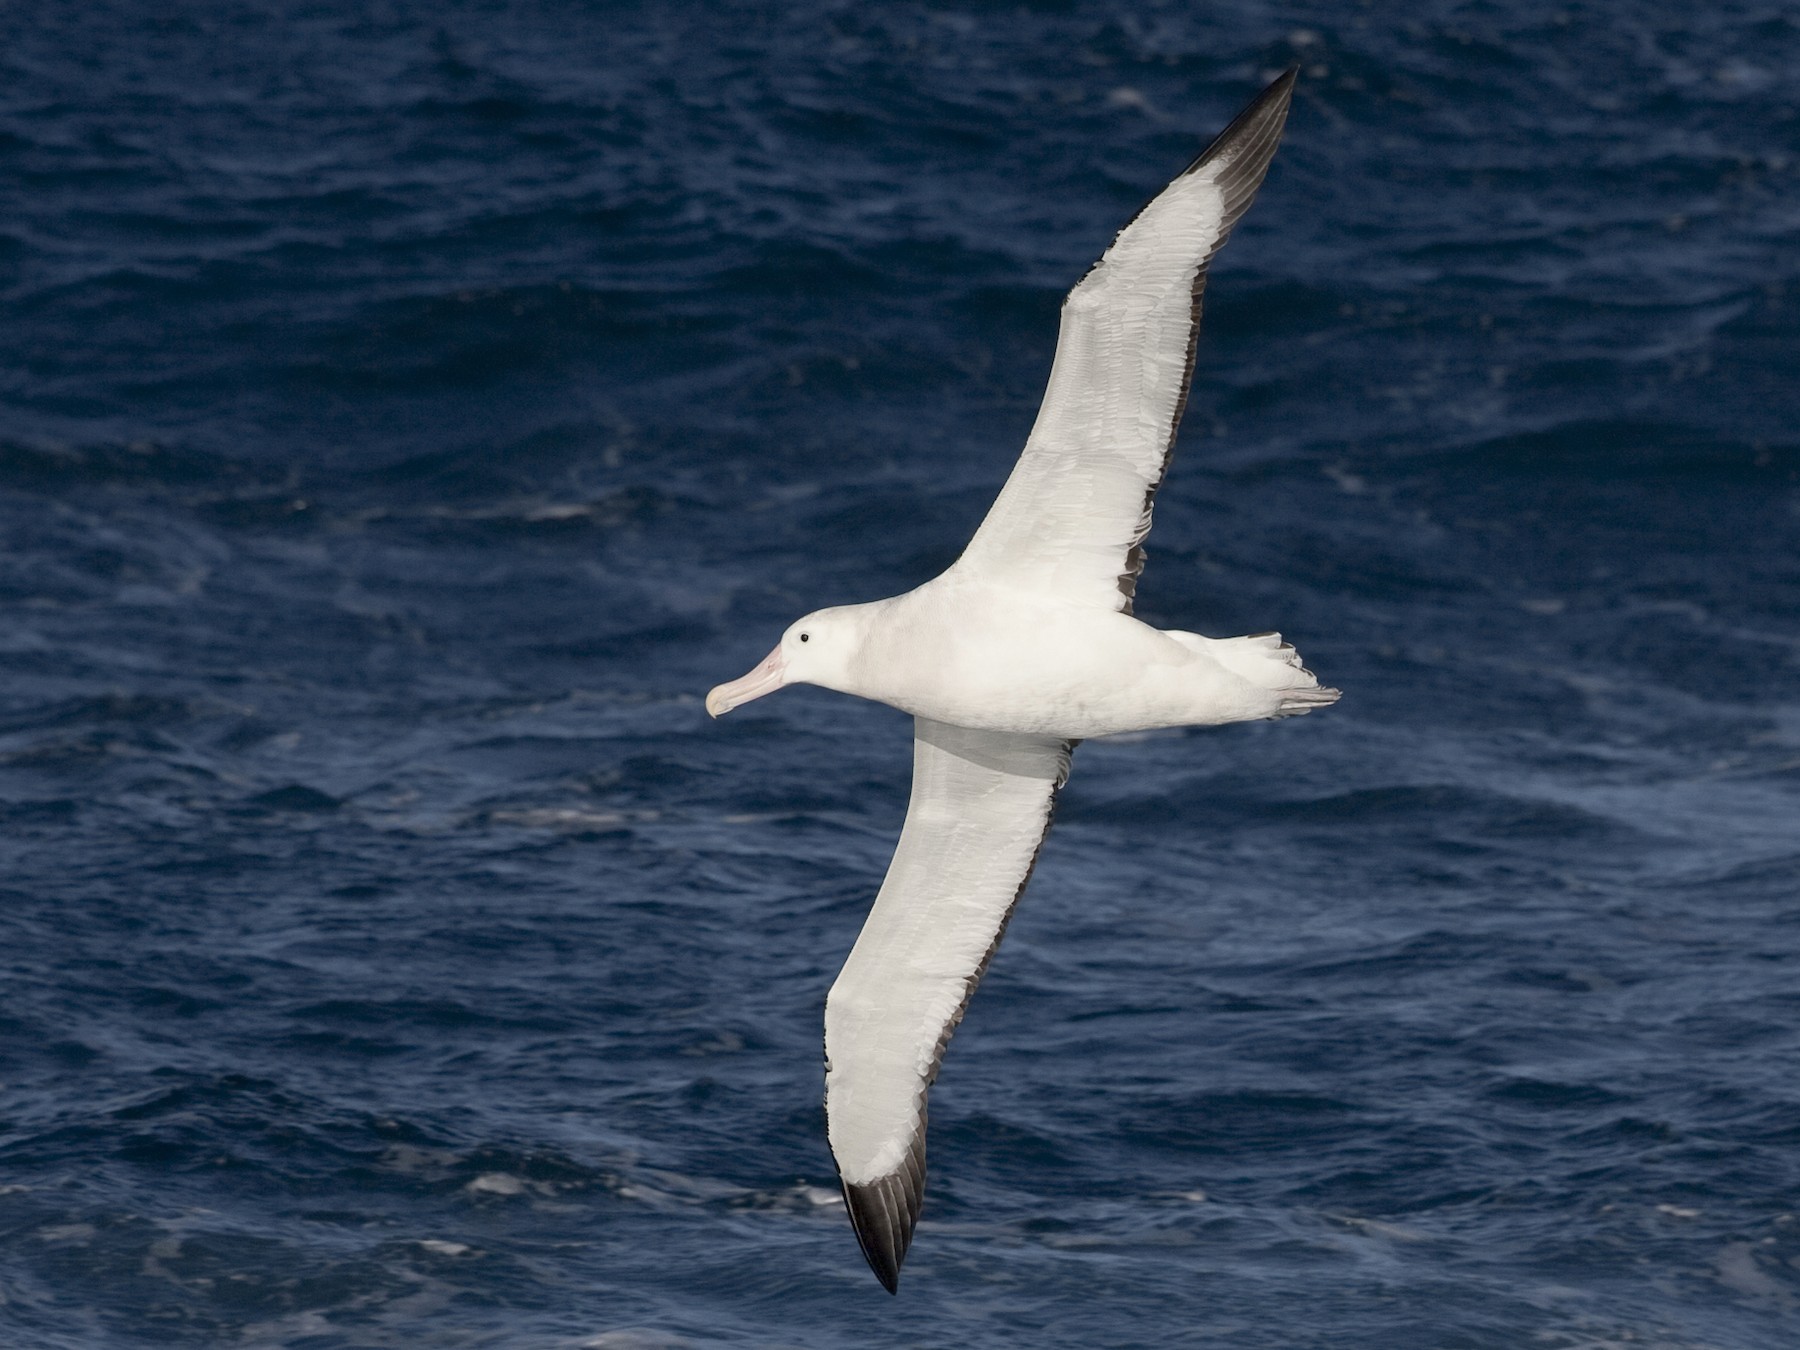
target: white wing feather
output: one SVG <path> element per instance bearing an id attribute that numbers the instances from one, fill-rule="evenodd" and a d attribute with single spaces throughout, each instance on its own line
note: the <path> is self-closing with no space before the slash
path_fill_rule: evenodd
<path id="1" fill-rule="evenodd" d="M 1281 136 L 1295 78 L 1291 71 L 1270 85 L 1199 158 L 1131 221 L 1064 303 L 1052 372 L 1039 414 L 1019 462 L 957 565 L 958 569 L 1071 601 L 1129 612 L 1154 495 L 1165 471 L 1190 383 L 1206 268 L 1254 197 Z"/>
<path id="2" fill-rule="evenodd" d="M 923 1197 L 926 1097 L 944 1050 L 1024 888 L 1050 823 L 1054 795 L 1068 773 L 1070 747 L 1067 741 L 977 731 L 916 719 L 913 791 L 899 844 L 873 909 L 826 1003 L 827 1127 L 857 1234 L 877 1275 L 892 1288 Z"/>

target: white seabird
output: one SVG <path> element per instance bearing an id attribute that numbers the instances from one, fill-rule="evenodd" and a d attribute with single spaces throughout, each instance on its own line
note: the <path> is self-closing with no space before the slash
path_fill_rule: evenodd
<path id="1" fill-rule="evenodd" d="M 1336 701 L 1275 632 L 1221 640 L 1149 627 L 1131 615 L 1154 496 L 1166 469 L 1190 384 L 1206 269 L 1257 191 L 1282 133 L 1296 73 L 1290 70 L 1267 87 L 1196 160 L 1129 223 L 1064 302 L 1054 364 L 1040 412 L 1018 463 L 962 557 L 943 574 L 901 597 L 816 611 L 790 626 L 771 655 L 741 679 L 714 687 L 705 704 L 713 717 L 791 683 L 808 683 L 884 702 L 915 715 L 915 765 L 909 810 L 887 878 L 825 1006 L 828 1134 L 859 1245 L 879 1280 L 893 1293 L 923 1198 L 927 1094 L 946 1047 L 1029 879 L 1076 743 L 1085 738 L 1170 726 L 1211 725 L 1305 713 Z"/>

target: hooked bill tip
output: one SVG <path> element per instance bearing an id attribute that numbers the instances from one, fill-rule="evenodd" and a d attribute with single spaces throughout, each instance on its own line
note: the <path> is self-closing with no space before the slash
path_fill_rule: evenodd
<path id="1" fill-rule="evenodd" d="M 739 706 L 781 688 L 784 683 L 785 662 L 781 650 L 779 646 L 742 678 L 717 685 L 708 693 L 705 704 L 708 713 L 715 719 Z"/>

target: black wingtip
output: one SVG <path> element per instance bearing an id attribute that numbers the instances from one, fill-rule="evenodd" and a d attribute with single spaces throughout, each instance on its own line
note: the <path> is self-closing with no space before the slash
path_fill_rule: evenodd
<path id="1" fill-rule="evenodd" d="M 900 1222 L 888 1190 L 892 1182 L 890 1178 L 868 1185 L 843 1184 L 846 1205 L 857 1240 L 868 1265 L 887 1292 L 897 1294 L 899 1272 L 911 1235 L 911 1224 Z"/>
<path id="2" fill-rule="evenodd" d="M 1185 170 L 1184 175 L 1195 172 L 1241 144 L 1250 145 L 1254 157 L 1262 160 L 1256 175 L 1258 181 L 1278 142 L 1299 72 L 1299 65 L 1290 67 L 1263 89 L 1208 145 Z"/>
<path id="3" fill-rule="evenodd" d="M 925 1142 L 923 1118 L 904 1159 L 895 1171 L 868 1184 L 854 1184 L 841 1180 L 848 1214 L 862 1253 L 882 1286 L 891 1294 L 897 1294 L 898 1278 L 922 1208 L 925 1173 Z"/>

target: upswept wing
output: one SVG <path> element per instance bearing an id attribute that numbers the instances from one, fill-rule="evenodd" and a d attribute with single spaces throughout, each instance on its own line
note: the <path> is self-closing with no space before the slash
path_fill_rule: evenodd
<path id="1" fill-rule="evenodd" d="M 1027 883 L 1051 820 L 1055 794 L 1067 777 L 1072 744 L 1066 741 L 972 730 L 916 718 L 914 778 L 908 814 L 895 854 L 872 911 L 826 1002 L 827 1124 L 852 1223 L 868 1263 L 892 1293 L 922 1204 L 925 1167 L 926 1098 L 948 1043 Z"/>
<path id="2" fill-rule="evenodd" d="M 1270 84 L 1192 164 L 1132 220 L 1064 302 L 1053 368 L 1040 412 L 1018 463 L 957 567 L 1069 600 L 1129 613 L 1150 524 L 1152 501 L 1166 469 L 1190 385 L 1208 264 L 1251 203 L 1277 147 L 1288 110 L 1296 72 L 1291 70 Z"/>

